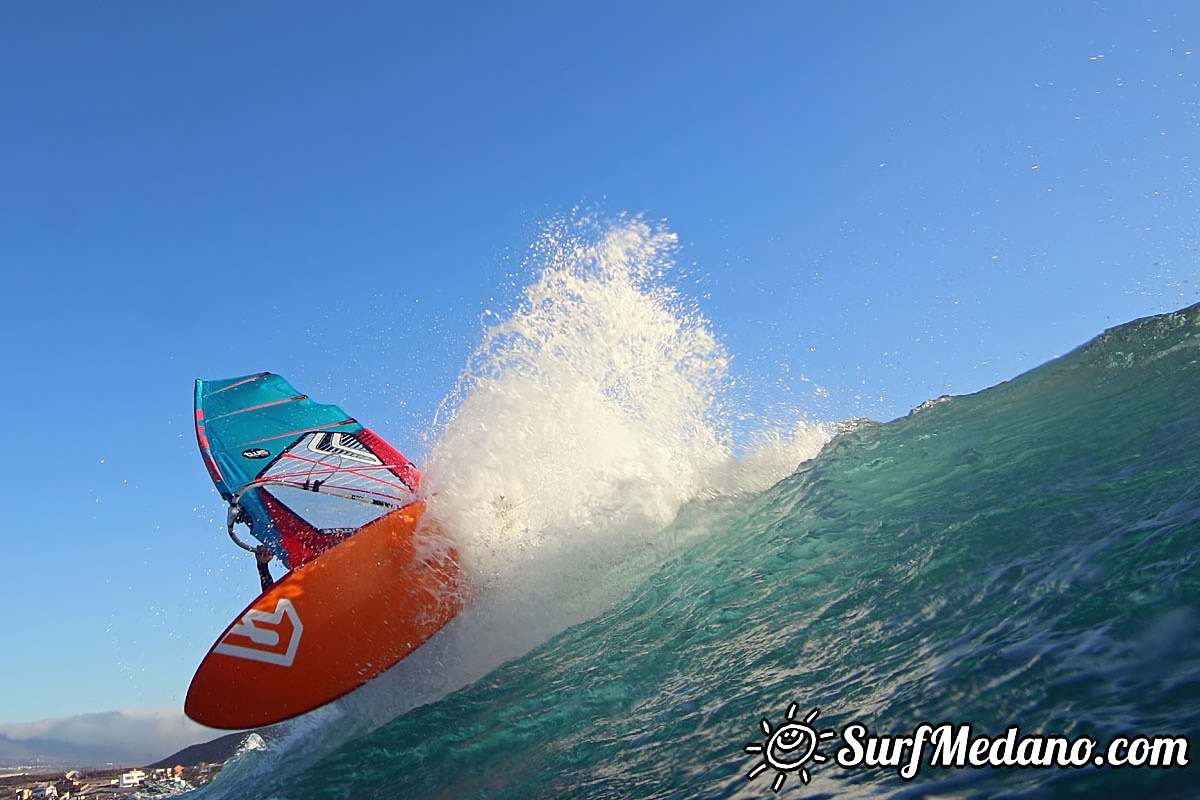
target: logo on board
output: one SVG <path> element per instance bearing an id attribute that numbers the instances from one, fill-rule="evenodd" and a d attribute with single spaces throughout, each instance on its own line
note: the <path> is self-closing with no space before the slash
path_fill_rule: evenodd
<path id="1" fill-rule="evenodd" d="M 304 627 L 291 601 L 280 597 L 273 612 L 254 609 L 248 611 L 239 619 L 214 648 L 215 653 L 287 667 L 293 664 Z"/>

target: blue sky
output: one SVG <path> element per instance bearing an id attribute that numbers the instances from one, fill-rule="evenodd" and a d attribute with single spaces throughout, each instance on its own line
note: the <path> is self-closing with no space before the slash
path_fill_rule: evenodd
<path id="1" fill-rule="evenodd" d="M 0 474 L 5 523 L 0 589 L 6 657 L 0 660 L 0 724 L 126 708 L 179 707 L 198 659 L 256 588 L 253 568 L 224 538 L 191 427 L 192 380 L 275 370 L 319 401 L 336 403 L 417 456 L 435 411 L 479 338 L 481 313 L 510 303 L 525 283 L 521 259 L 545 221 L 581 209 L 661 220 L 681 238 L 674 284 L 709 318 L 757 403 L 794 405 L 821 419 L 898 416 L 931 396 L 980 390 L 1035 366 L 1118 323 L 1200 301 L 1195 153 L 1200 152 L 1200 10 L 1185 2 L 1107 8 L 1099 4 L 845 3 L 111 3 L 46 2 L 0 6 L 0 258 L 5 282 L 3 414 L 10 444 Z"/>

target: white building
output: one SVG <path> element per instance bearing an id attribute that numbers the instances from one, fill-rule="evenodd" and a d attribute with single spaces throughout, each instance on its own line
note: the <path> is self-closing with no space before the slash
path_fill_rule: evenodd
<path id="1" fill-rule="evenodd" d="M 130 788 L 142 785 L 146 778 L 146 773 L 142 770 L 138 769 L 134 769 L 120 775 L 118 782 L 118 786 L 122 788 Z"/>

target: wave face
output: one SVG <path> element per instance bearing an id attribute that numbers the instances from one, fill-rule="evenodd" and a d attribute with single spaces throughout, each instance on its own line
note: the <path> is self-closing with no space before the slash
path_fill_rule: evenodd
<path id="1" fill-rule="evenodd" d="M 201 791 L 206 796 L 299 798 L 770 797 L 775 770 L 747 779 L 759 756 L 744 751 L 796 703 L 803 716 L 819 708 L 813 727 L 839 730 L 856 720 L 878 733 L 909 735 L 920 722 L 971 724 L 976 733 L 1002 737 L 1007 729 L 1068 736 L 1176 735 L 1200 738 L 1200 306 L 1116 327 L 1066 356 L 982 393 L 934 400 L 893 423 L 848 425 L 830 441 L 826 429 L 789 422 L 754 447 L 733 442 L 721 388 L 727 384 L 727 358 L 704 321 L 660 283 L 674 244 L 669 235 L 636 219 L 583 231 L 577 222 L 548 234 L 534 258 L 541 271 L 512 316 L 494 320 L 451 402 L 430 470 L 440 515 L 454 522 L 481 592 L 472 607 L 414 656 L 357 694 L 303 719 L 282 743 Z M 956 797 L 1195 796 L 1197 769 L 924 769 L 910 782 L 889 768 L 844 768 L 828 760 L 788 774 L 782 791 L 796 797 Z"/>

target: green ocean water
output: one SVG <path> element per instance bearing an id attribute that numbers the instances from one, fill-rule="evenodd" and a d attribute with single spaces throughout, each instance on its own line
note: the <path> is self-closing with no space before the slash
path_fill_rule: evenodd
<path id="1" fill-rule="evenodd" d="M 1112 329 L 1068 355 L 979 394 L 935 400 L 896 422 L 849 425 L 815 457 L 765 492 L 692 502 L 664 533 L 682 546 L 617 604 L 459 689 L 310 760 L 249 752 L 203 795 L 302 798 L 1129 797 L 1200 797 L 1200 767 L 935 767 L 925 763 L 912 781 L 892 767 L 840 766 L 841 736 L 824 739 L 803 770 L 769 768 L 748 779 L 762 755 L 745 750 L 785 724 L 792 703 L 814 732 L 861 722 L 873 733 L 909 736 L 920 723 L 970 725 L 974 733 L 999 738 L 1014 724 L 1023 735 L 1090 736 L 1101 750 L 1113 736 L 1171 736 L 1200 742 L 1200 305 Z"/>

